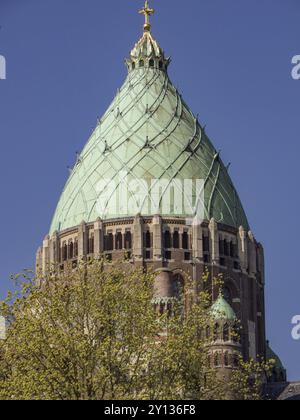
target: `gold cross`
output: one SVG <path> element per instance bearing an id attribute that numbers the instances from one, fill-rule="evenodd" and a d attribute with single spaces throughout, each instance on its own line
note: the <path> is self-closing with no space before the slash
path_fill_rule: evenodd
<path id="1" fill-rule="evenodd" d="M 146 31 L 150 31 L 151 27 L 150 22 L 150 16 L 155 13 L 155 10 L 150 8 L 149 7 L 149 1 L 147 0 L 145 0 L 145 5 L 143 9 L 139 11 L 140 14 L 144 14 L 145 15 L 145 19 L 144 30 Z"/>

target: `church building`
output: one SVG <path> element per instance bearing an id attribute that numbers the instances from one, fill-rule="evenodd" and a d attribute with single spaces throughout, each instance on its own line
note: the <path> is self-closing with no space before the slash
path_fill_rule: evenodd
<path id="1" fill-rule="evenodd" d="M 152 35 L 150 18 L 154 11 L 147 0 L 140 13 L 146 17 L 142 35 L 131 51 L 125 62 L 128 74 L 124 83 L 117 91 L 115 98 L 96 126 L 72 169 L 57 206 L 49 232 L 37 254 L 37 264 L 45 272 L 50 264 L 58 264 L 62 270 L 67 263 L 75 267 L 80 259 L 103 258 L 107 264 L 119 264 L 128 269 L 139 268 L 156 271 L 156 278 L 154 302 L 162 313 L 191 278 L 195 287 L 201 289 L 203 274 L 207 269 L 213 278 L 222 273 L 224 284 L 221 290 L 212 287 L 212 311 L 216 324 L 216 336 L 212 349 L 215 367 L 226 373 L 235 368 L 240 353 L 246 358 L 275 358 L 277 362 L 273 377 L 275 383 L 286 383 L 286 373 L 280 361 L 267 344 L 265 322 L 265 274 L 263 246 L 254 235 L 227 167 L 209 138 L 206 131 L 170 79 L 168 73 L 171 60 Z M 241 344 L 232 338 L 231 330 L 238 319 L 242 327 Z"/>

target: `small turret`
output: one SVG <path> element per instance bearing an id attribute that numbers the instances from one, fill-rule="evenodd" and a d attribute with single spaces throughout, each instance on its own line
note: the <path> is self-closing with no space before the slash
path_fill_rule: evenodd
<path id="1" fill-rule="evenodd" d="M 230 305 L 225 299 L 221 293 L 211 308 L 212 330 L 210 334 L 212 340 L 211 347 L 212 366 L 220 370 L 220 374 L 226 378 L 229 374 L 231 370 L 237 368 L 241 354 L 241 346 L 238 331 L 238 319 L 234 311 Z"/>

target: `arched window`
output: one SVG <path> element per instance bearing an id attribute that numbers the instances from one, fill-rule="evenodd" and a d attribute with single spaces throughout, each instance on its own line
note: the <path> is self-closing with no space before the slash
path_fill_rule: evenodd
<path id="1" fill-rule="evenodd" d="M 94 236 L 92 233 L 90 237 L 89 236 L 88 247 L 88 254 L 93 254 L 94 252 Z"/>
<path id="2" fill-rule="evenodd" d="M 230 337 L 228 336 L 230 336 L 229 331 L 229 325 L 226 323 L 223 328 L 223 340 L 224 342 L 228 342 Z"/>
<path id="3" fill-rule="evenodd" d="M 123 248 L 123 237 L 121 232 L 118 232 L 116 235 L 116 249 L 118 250 L 122 250 Z"/>
<path id="4" fill-rule="evenodd" d="M 220 367 L 222 363 L 221 358 L 221 354 L 218 352 L 217 351 L 214 355 L 214 366 L 216 367 Z"/>
<path id="5" fill-rule="evenodd" d="M 180 244 L 179 233 L 178 231 L 175 231 L 173 235 L 173 247 L 174 249 L 178 249 L 180 248 Z"/>
<path id="6" fill-rule="evenodd" d="M 163 67 L 163 63 L 161 60 L 159 63 L 159 69 L 162 69 Z"/>
<path id="7" fill-rule="evenodd" d="M 72 259 L 74 256 L 74 245 L 72 240 L 70 240 L 69 243 L 69 247 L 68 254 L 70 259 Z"/>
<path id="8" fill-rule="evenodd" d="M 153 59 L 152 59 L 149 61 L 149 65 L 152 69 L 154 67 L 154 63 L 155 64 Z"/>
<path id="9" fill-rule="evenodd" d="M 78 256 L 78 239 L 76 238 L 74 242 L 74 257 L 77 258 Z"/>
<path id="10" fill-rule="evenodd" d="M 221 335 L 221 329 L 219 324 L 217 322 L 214 327 L 214 341 L 216 341 L 220 339 Z"/>
<path id="11" fill-rule="evenodd" d="M 167 250 L 168 249 L 172 248 L 171 240 L 171 236 L 170 231 L 165 231 L 164 236 L 164 246 Z"/>
<path id="12" fill-rule="evenodd" d="M 229 355 L 228 352 L 225 352 L 224 355 L 224 366 L 227 367 L 230 365 L 229 359 Z"/>
<path id="13" fill-rule="evenodd" d="M 224 254 L 225 256 L 229 256 L 229 245 L 226 239 L 224 241 Z"/>
<path id="14" fill-rule="evenodd" d="M 63 261 L 67 261 L 68 255 L 68 247 L 66 242 L 63 243 L 62 252 L 62 259 Z"/>
<path id="15" fill-rule="evenodd" d="M 140 66 L 141 68 L 145 66 L 144 60 L 140 60 L 139 64 L 139 68 Z"/>
<path id="16" fill-rule="evenodd" d="M 145 235 L 145 247 L 147 248 L 151 248 L 151 235 L 150 231 L 147 231 Z"/>
<path id="17" fill-rule="evenodd" d="M 214 356 L 214 366 L 217 367 L 218 365 L 218 360 L 219 362 L 218 357 L 218 353 L 215 353 Z"/>
<path id="18" fill-rule="evenodd" d="M 189 236 L 187 232 L 184 232 L 182 236 L 182 247 L 184 250 L 188 250 L 189 248 Z"/>
<path id="19" fill-rule="evenodd" d="M 136 66 L 134 62 L 132 64 L 132 70 L 134 70 Z"/>
<path id="20" fill-rule="evenodd" d="M 238 326 L 232 326 L 231 329 L 231 340 L 235 343 L 241 343 L 241 338 L 240 333 L 237 327 Z"/>
<path id="21" fill-rule="evenodd" d="M 132 237 L 131 232 L 127 231 L 125 235 L 125 249 L 128 250 L 132 249 Z"/>
<path id="22" fill-rule="evenodd" d="M 110 233 L 106 236 L 105 236 L 104 240 L 105 244 L 105 251 L 112 251 L 113 249 L 113 235 L 114 234 Z"/>

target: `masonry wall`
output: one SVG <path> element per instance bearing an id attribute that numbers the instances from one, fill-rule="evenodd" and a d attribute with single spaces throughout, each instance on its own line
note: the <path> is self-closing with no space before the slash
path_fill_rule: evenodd
<path id="1" fill-rule="evenodd" d="M 186 284 L 190 279 L 195 290 L 203 288 L 202 278 L 204 271 L 208 269 L 212 278 L 222 273 L 224 281 L 224 293 L 241 321 L 243 329 L 242 346 L 244 356 L 255 358 L 259 355 L 265 356 L 266 350 L 264 288 L 265 284 L 263 247 L 255 239 L 252 232 L 247 232 L 242 226 L 238 229 L 219 224 L 215 220 L 199 223 L 196 219 L 188 223 L 186 219 L 175 218 L 163 219 L 159 216 L 147 217 L 136 216 L 135 218 L 129 218 L 103 221 L 99 219 L 93 223 L 83 223 L 79 226 L 46 237 L 41 248 L 37 251 L 37 266 L 45 272 L 50 264 L 59 264 L 63 270 L 64 265 L 71 262 L 75 267 L 79 259 L 106 258 L 108 268 L 110 263 L 121 264 L 127 271 L 140 267 L 149 270 L 157 271 L 156 298 L 165 303 L 175 292 L 174 282 Z M 219 291 L 213 290 L 213 300 L 217 298 Z"/>

